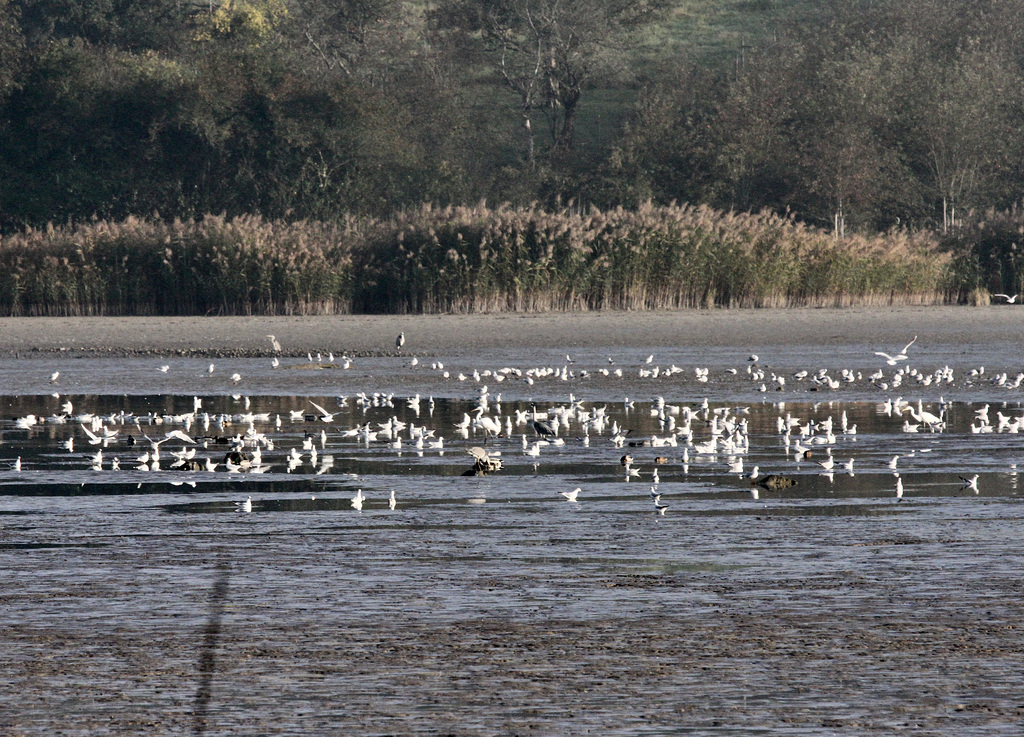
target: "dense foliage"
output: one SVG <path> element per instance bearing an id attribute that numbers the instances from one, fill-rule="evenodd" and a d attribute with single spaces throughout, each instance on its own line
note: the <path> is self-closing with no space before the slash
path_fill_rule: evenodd
<path id="1" fill-rule="evenodd" d="M 768 304 L 825 301 L 824 283 L 838 303 L 857 294 L 903 294 L 964 300 L 988 290 L 1012 293 L 1022 286 L 1013 236 L 1024 175 L 1024 0 L 850 0 L 687 3 L 680 0 L 215 0 L 0 0 L 0 226 L 4 264 L 22 265 L 0 275 L 3 309 L 49 311 L 407 310 Z M 215 264 L 218 239 L 244 251 L 245 277 L 214 298 L 192 283 L 184 272 Z M 942 238 L 926 279 L 908 275 L 905 289 L 887 282 L 879 255 Z M 135 272 L 108 286 L 98 280 L 123 258 L 139 259 L 160 274 L 158 293 L 130 292 Z M 737 25 L 704 28 L 705 48 L 681 43 L 680 24 L 703 7 L 730 12 Z M 685 211 L 713 220 L 713 248 L 701 251 L 671 223 Z M 263 238 L 301 243 L 302 269 L 264 243 Z M 46 257 L 58 278 L 28 287 L 26 268 Z M 626 255 L 632 248 L 671 282 L 655 286 Z M 746 248 L 759 256 L 742 268 L 722 266 Z M 54 302 L 27 303 L 28 295 L 75 289 Z M 449 262 L 452 251 L 475 264 L 471 279 Z M 440 270 L 434 275 L 400 268 L 399 251 L 413 264 Z M 728 236 L 744 217 L 759 237 Z M 811 276 L 825 259 L 843 278 Z M 349 259 L 359 259 L 370 277 L 353 281 Z M 791 244 L 765 237 L 772 217 Z M 481 215 L 469 202 L 510 203 Z M 558 254 L 537 262 L 533 242 Z M 195 250 L 162 256 L 168 243 Z M 388 290 L 366 287 L 385 272 Z"/>

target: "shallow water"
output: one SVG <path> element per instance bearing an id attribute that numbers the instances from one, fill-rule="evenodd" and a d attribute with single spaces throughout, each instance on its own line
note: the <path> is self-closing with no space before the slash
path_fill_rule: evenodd
<path id="1" fill-rule="evenodd" d="M 512 352 L 426 358 L 417 368 L 398 357 L 355 360 L 351 368 L 311 368 L 298 356 L 274 371 L 263 358 L 219 361 L 212 375 L 199 359 L 12 359 L 2 367 L 9 379 L 0 407 L 0 557 L 5 638 L 0 731 L 13 734 L 395 734 L 418 733 L 490 734 L 1020 734 L 1024 712 L 1019 689 L 1022 638 L 1020 436 L 997 416 L 1020 417 L 1020 391 L 991 382 L 999 363 L 972 380 L 968 365 L 940 357 L 918 363 L 924 376 L 951 364 L 957 378 L 941 387 L 911 378 L 886 391 L 861 377 L 833 389 L 791 376 L 828 359 L 810 346 L 785 371 L 786 387 L 768 391 L 747 373 L 748 357 L 650 348 L 582 353 L 544 352 L 527 363 Z M 524 413 L 569 407 L 572 393 L 583 412 L 605 407 L 606 427 L 583 429 L 578 415 L 558 432 L 566 444 L 523 453 L 537 438 Z M 215 472 L 172 470 L 180 439 L 163 442 L 159 469 L 135 461 L 156 440 L 175 429 L 212 440 L 196 454 L 222 464 Z M 222 439 L 245 431 L 250 421 L 274 441 L 259 472 L 226 473 Z M 405 429 L 402 446 L 344 436 L 344 430 L 394 418 L 444 435 L 444 448 L 417 448 Z M 81 421 L 57 419 L 66 400 L 116 430 L 98 471 Z M 904 432 L 904 421 L 882 403 L 899 395 L 947 419 L 941 431 Z M 482 385 L 489 386 L 487 415 L 513 424 L 497 438 L 454 428 L 475 407 Z M 746 426 L 747 447 L 698 453 L 710 439 L 715 413 Z M 802 438 L 812 455 L 797 460 L 798 429 L 786 440 L 776 423 L 788 414 L 804 426 L 833 419 L 834 442 L 819 425 Z M 538 361 L 574 376 L 495 380 L 494 371 Z M 728 466 L 742 459 L 745 471 L 785 475 L 796 485 L 752 494 L 751 481 Z M 500 455 L 504 469 L 484 477 L 464 477 L 474 445 Z M 692 411 L 690 444 L 628 446 L 678 430 Z M 988 403 L 993 432 L 970 430 L 983 403 Z M 640 378 L 639 371 L 676 363 L 683 373 Z M 655 468 L 665 515 L 657 514 L 650 493 Z M 197 396 L 211 417 L 184 422 Z M 619 458 L 629 452 L 640 475 L 628 478 Z M 831 476 L 821 466 L 828 447 L 837 461 Z M 693 368 L 710 366 L 710 381 L 697 383 Z M 616 448 L 611 425 L 632 431 Z M 316 463 L 301 446 L 309 434 L 318 452 Z M 32 414 L 40 423 L 20 429 L 13 420 Z M 359 488 L 367 498 L 360 512 L 350 502 Z M 358 391 L 388 393 L 361 404 Z M 575 504 L 558 493 L 580 487 Z M 978 474 L 977 493 L 960 479 Z M 895 495 L 896 472 L 905 486 L 901 501 Z M 323 423 L 313 402 L 335 415 Z M 405 400 L 422 393 L 418 414 Z M 289 469 L 292 448 L 303 458 Z M 252 513 L 237 509 L 250 496 Z"/>

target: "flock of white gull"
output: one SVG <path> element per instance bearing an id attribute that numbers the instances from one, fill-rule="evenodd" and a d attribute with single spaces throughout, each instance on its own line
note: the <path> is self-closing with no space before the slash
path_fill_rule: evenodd
<path id="1" fill-rule="evenodd" d="M 71 454 L 84 443 L 93 448 L 83 458 L 93 470 L 178 471 L 172 483 L 196 485 L 190 474 L 223 471 L 231 473 L 265 473 L 275 468 L 321 474 L 332 470 L 335 458 L 326 450 L 351 445 L 416 452 L 446 452 L 445 439 L 436 428 L 391 416 L 384 422 L 366 422 L 343 428 L 335 418 L 352 403 L 365 414 L 373 407 L 390 411 L 400 401 L 419 418 L 424 402 L 432 416 L 434 399 L 363 393 L 337 398 L 338 410 L 330 410 L 312 401 L 284 416 L 250 411 L 250 399 L 236 395 L 246 411 L 229 415 L 205 412 L 200 397 L 194 397 L 191 411 L 172 415 L 78 412 L 66 396 L 59 413 L 45 417 L 27 415 L 13 419 L 14 428 L 31 432 L 41 426 L 70 425 L 75 428 L 59 445 Z M 648 409 L 660 432 L 643 438 L 635 435 L 607 409 L 574 398 L 540 412 L 536 405 L 502 414 L 500 393 L 493 397 L 487 385 L 480 385 L 473 409 L 450 429 L 476 462 L 464 475 L 488 475 L 502 470 L 501 448 L 510 451 L 510 439 L 519 442 L 523 456 L 537 458 L 550 449 L 572 444 L 590 447 L 592 436 L 614 449 L 659 449 L 646 475 L 655 512 L 662 516 L 668 508 L 659 492 L 659 468 L 670 464 L 688 474 L 690 463 L 714 465 L 749 481 L 753 500 L 764 490 L 783 488 L 794 481 L 780 474 L 762 474 L 758 465 L 746 470 L 743 461 L 751 446 L 745 407 L 714 407 L 706 400 L 695 405 L 673 404 L 656 396 Z M 836 471 L 853 474 L 854 458 L 839 459 L 832 453 L 858 431 L 843 411 L 838 419 L 803 419 L 784 412 L 785 402 L 778 403 L 777 429 L 787 456 L 797 463 L 816 463 L 830 480 Z M 955 383 L 956 379 L 949 366 L 926 374 L 904 365 L 916 337 L 895 354 L 876 352 L 896 372 L 877 371 L 866 378 L 880 390 Z M 761 368 L 757 354 L 747 360 L 746 372 L 758 391 L 783 390 L 787 381 L 809 381 L 816 387 L 836 389 L 865 377 L 847 369 L 834 378 L 827 369 L 783 375 Z M 511 379 L 531 384 L 542 379 L 586 378 L 590 372 L 573 370 L 574 362 L 569 356 L 561 367 L 507 368 L 451 376 L 439 361 L 430 365 L 447 379 L 499 382 Z M 943 432 L 947 427 L 945 403 L 940 401 L 937 414 L 923 405 L 896 397 L 877 404 L 879 413 L 902 420 L 902 433 Z M 971 433 L 1018 433 L 1024 426 L 1024 416 L 995 412 L 994 424 L 987 404 L 975 410 Z M 658 368 L 652 355 L 639 362 L 638 378 L 669 377 L 684 372 L 680 367 Z M 898 501 L 905 495 L 898 454 L 884 463 L 894 477 L 893 494 Z M 630 450 L 617 459 L 626 481 L 642 477 Z M 994 385 L 1017 389 L 1024 381 L 1024 372 L 1010 378 L 1006 373 L 987 378 Z M 274 438 L 285 424 L 303 423 L 301 440 L 287 449 L 278 446 L 299 436 L 295 433 Z M 605 376 L 623 376 L 623 370 L 609 357 L 607 366 L 594 371 Z M 958 477 L 963 488 L 978 493 L 978 474 Z M 962 377 L 966 383 L 986 380 L 981 366 Z M 583 489 L 558 492 L 569 503 L 578 504 Z M 367 498 L 361 488 L 350 502 L 353 508 L 361 511 Z M 708 382 L 709 369 L 694 368 L 695 381 Z M 241 512 L 253 512 L 252 497 L 236 504 Z M 394 489 L 387 501 L 389 509 L 397 509 Z M 20 455 L 11 466 L 17 472 L 23 469 Z M 268 336 L 276 352 L 282 348 L 274 336 Z M 54 371 L 49 380 L 56 385 L 61 375 Z M 624 400 L 627 416 L 635 403 Z M 343 367 L 350 367 L 352 359 L 343 356 Z M 401 334 L 395 344 L 400 349 L 405 341 Z"/>

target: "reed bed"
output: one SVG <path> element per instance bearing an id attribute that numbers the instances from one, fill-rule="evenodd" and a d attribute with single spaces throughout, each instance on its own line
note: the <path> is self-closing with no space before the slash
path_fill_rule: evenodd
<path id="1" fill-rule="evenodd" d="M 941 303 L 962 299 L 965 281 L 955 267 L 966 262 L 927 234 L 901 232 L 836 240 L 830 234 L 770 213 L 726 213 L 702 206 L 645 206 L 632 210 L 548 211 L 540 208 L 488 207 L 482 204 L 474 207 L 420 207 L 381 221 L 357 217 L 337 223 L 268 221 L 255 216 L 170 222 L 133 218 L 31 230 L 0 239 L 0 313 L 9 315 L 236 314 L 329 314 L 355 312 L 401 313 L 820 306 Z"/>
<path id="2" fill-rule="evenodd" d="M 367 223 L 344 222 L 339 224 L 270 222 L 257 217 L 226 218 L 209 216 L 197 221 L 165 222 L 132 218 L 117 222 L 102 221 L 45 230 L 30 230 L 0 240 L 0 312 L 9 315 L 329 314 L 348 311 L 352 302 L 352 244 L 360 239 L 354 231 Z"/>
<path id="3" fill-rule="evenodd" d="M 354 310 L 372 312 L 463 312 L 517 310 L 544 311 L 608 309 L 628 310 L 721 307 L 780 307 L 822 305 L 941 303 L 959 298 L 950 270 L 953 259 L 930 235 L 901 233 L 836 240 L 829 234 L 770 213 L 726 213 L 703 206 L 645 206 L 631 210 L 550 213 L 536 208 L 425 207 L 396 217 L 379 241 L 365 250 L 363 289 L 357 292 Z"/>
<path id="4" fill-rule="evenodd" d="M 961 283 L 960 288 L 967 296 L 967 301 L 988 304 L 993 294 L 1001 293 L 1009 295 L 1024 294 L 1024 208 L 1018 204 L 1006 210 L 971 211 L 951 233 L 943 245 L 951 252 L 958 254 L 955 269 Z"/>

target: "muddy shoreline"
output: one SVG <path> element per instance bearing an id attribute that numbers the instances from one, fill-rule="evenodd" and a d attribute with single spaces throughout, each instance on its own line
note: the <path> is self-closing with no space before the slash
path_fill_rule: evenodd
<path id="1" fill-rule="evenodd" d="M 805 579 L 775 554 L 772 566 L 646 570 L 601 571 L 581 560 L 574 565 L 524 564 L 491 577 L 474 564 L 456 559 L 444 570 L 367 551 L 368 536 L 316 530 L 301 539 L 318 550 L 326 565 L 303 564 L 299 546 L 272 535 L 261 543 L 232 535 L 229 552 L 211 538 L 148 541 L 139 536 L 85 556 L 107 569 L 102 579 L 57 583 L 46 570 L 49 556 L 37 552 L 36 595 L 48 598 L 51 612 L 30 623 L 19 615 L 28 607 L 24 595 L 8 590 L 0 599 L 11 618 L 4 628 L 7 681 L 19 684 L 18 704 L 0 716 L 3 734 L 126 735 L 146 731 L 164 734 L 670 734 L 845 734 L 868 735 L 1016 734 L 1024 718 L 1019 692 L 1019 661 L 1024 652 L 1024 590 L 997 571 L 978 570 L 968 585 L 922 586 L 915 572 L 937 547 L 955 548 L 964 544 L 930 535 L 900 544 L 868 532 L 861 541 L 868 550 Z M 767 514 L 741 524 L 766 531 L 789 553 L 800 523 Z M 342 575 L 352 590 L 332 585 L 329 560 L 341 569 L 353 555 L 363 559 Z M 107 598 L 108 615 L 97 619 L 72 613 L 94 609 L 98 595 Z M 961 577 L 974 567 L 964 559 L 949 575 Z M 445 591 L 458 591 L 462 605 L 443 600 Z M 177 577 L 190 570 L 193 584 L 185 590 Z M 817 543 L 842 547 L 845 543 L 829 535 Z M 610 614 L 593 614 L 602 599 Z M 214 559 L 187 551 L 188 542 Z M 217 570 L 229 572 L 220 589 Z M 25 559 L 20 574 L 32 573 Z"/>
<path id="2" fill-rule="evenodd" d="M 824 345 L 859 343 L 882 346 L 901 345 L 916 334 L 921 344 L 953 346 L 982 342 L 1016 343 L 1024 336 L 1018 305 L 995 305 L 987 307 L 930 307 L 562 313 L 521 314 L 320 316 L 308 317 L 148 317 L 0 318 L 0 355 L 30 357 L 34 354 L 137 355 L 248 357 L 274 355 L 268 334 L 276 335 L 285 355 L 304 355 L 307 351 L 365 356 L 396 355 L 395 338 L 400 332 L 407 336 L 402 355 L 427 355 L 462 350 L 486 350 L 496 348 L 579 348 L 682 345 L 705 346 L 783 347 L 810 343 Z"/>

